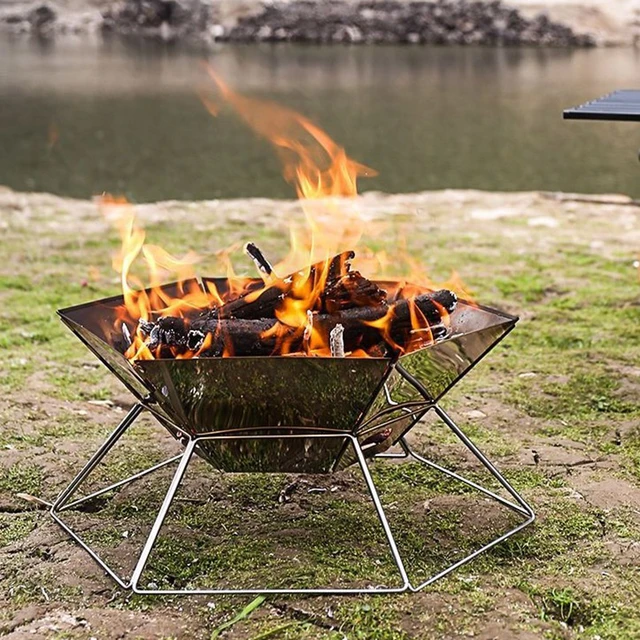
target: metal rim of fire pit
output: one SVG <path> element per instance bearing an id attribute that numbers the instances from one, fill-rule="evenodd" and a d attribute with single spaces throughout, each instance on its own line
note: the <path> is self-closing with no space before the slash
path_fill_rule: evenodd
<path id="1" fill-rule="evenodd" d="M 357 423 L 365 428 L 358 430 L 295 426 L 284 434 L 282 426 L 275 431 L 265 432 L 266 427 L 245 427 L 234 430 L 215 429 L 198 433 L 187 433 L 174 424 L 168 424 L 156 406 L 159 396 L 157 392 L 142 396 L 139 388 L 132 389 L 102 348 L 90 343 L 87 332 L 80 331 L 80 323 L 70 318 L 70 313 L 92 305 L 81 305 L 60 312 L 62 318 L 71 329 L 136 396 L 139 400 L 76 476 L 49 507 L 51 516 L 122 589 L 148 595 L 296 594 L 319 595 L 334 595 L 413 592 L 421 590 L 520 531 L 536 519 L 531 507 L 460 428 L 437 402 L 514 328 L 517 318 L 485 307 L 478 307 L 479 311 L 497 314 L 502 320 L 499 335 L 491 332 L 485 336 L 484 348 L 459 367 L 458 375 L 439 383 L 436 395 L 410 369 L 411 360 L 391 362 L 376 394 L 385 406 L 379 406 L 371 417 L 371 405 Z M 243 588 L 173 589 L 145 588 L 140 586 L 141 577 L 177 491 L 195 452 L 211 463 L 210 443 L 237 446 L 248 441 L 288 443 L 297 439 L 306 441 L 337 440 L 341 452 L 336 461 L 327 471 L 332 472 L 346 458 L 346 464 L 357 464 L 361 470 L 401 581 L 399 587 L 373 586 L 349 588 Z M 392 458 L 409 458 L 468 486 L 522 517 L 521 523 L 418 584 L 410 580 L 367 464 L 366 457 L 379 459 Z M 179 463 L 130 578 L 123 578 L 70 526 L 62 519 L 61 514 L 95 498 L 113 491 L 173 463 Z M 72 497 L 108 453 L 146 409 L 150 411 L 184 447 L 183 452 L 113 484 L 72 501 Z M 481 485 L 418 454 L 411 447 L 404 436 L 429 411 L 433 412 L 510 496 L 510 500 Z M 396 402 L 391 395 L 391 373 L 411 388 L 414 398 L 404 402 Z M 369 442 L 370 434 L 379 435 L 391 431 L 386 440 Z M 399 445 L 402 452 L 395 453 L 387 450 L 394 444 Z M 463 361 L 464 349 L 460 348 L 461 353 L 453 352 L 456 357 Z M 119 298 L 111 298 L 94 304 L 112 303 Z M 352 458 L 345 457 L 348 449 L 353 450 Z M 296 358 L 288 361 L 313 360 Z"/>

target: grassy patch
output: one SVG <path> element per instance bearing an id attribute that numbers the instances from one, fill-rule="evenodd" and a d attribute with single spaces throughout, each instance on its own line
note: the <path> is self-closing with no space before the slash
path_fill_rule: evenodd
<path id="1" fill-rule="evenodd" d="M 511 299 L 517 298 L 526 303 L 538 302 L 544 297 L 545 291 L 549 283 L 541 274 L 525 272 L 523 273 L 518 273 L 509 278 L 497 278 L 494 283 L 502 296 Z"/>
<path id="2" fill-rule="evenodd" d="M 522 589 L 529 594 L 539 609 L 541 620 L 556 622 L 589 638 L 602 638 L 602 640 L 631 640 L 637 637 L 640 632 L 640 621 L 634 608 L 605 595 L 596 595 L 571 587 L 549 587 L 545 588 L 524 584 Z"/>
<path id="3" fill-rule="evenodd" d="M 630 472 L 634 475 L 636 479 L 640 480 L 640 428 L 636 427 L 624 440 L 621 449 L 624 457 L 625 463 Z"/>
<path id="4" fill-rule="evenodd" d="M 620 382 L 611 375 L 582 373 L 576 373 L 567 379 L 537 382 L 536 379 L 515 382 L 510 386 L 509 395 L 511 402 L 530 416 L 544 418 L 562 418 L 566 419 L 592 417 L 601 414 L 615 415 L 636 414 L 639 410 L 637 405 L 619 398 L 616 393 L 620 387 Z"/>
<path id="5" fill-rule="evenodd" d="M 557 496 L 554 502 L 538 512 L 538 521 L 524 534 L 510 538 L 492 552 L 494 558 L 505 558 L 521 560 L 542 561 L 556 560 L 562 563 L 572 564 L 574 551 L 578 551 L 583 554 L 581 561 L 583 565 L 587 566 L 602 555 L 598 545 L 595 557 L 589 547 L 602 536 L 602 528 L 599 511 L 584 511 L 577 505 Z"/>
<path id="6" fill-rule="evenodd" d="M 0 490 L 12 494 L 22 492 L 34 495 L 38 495 L 42 487 L 43 479 L 43 472 L 41 467 L 35 464 L 17 463 L 5 469 L 0 468 Z"/>

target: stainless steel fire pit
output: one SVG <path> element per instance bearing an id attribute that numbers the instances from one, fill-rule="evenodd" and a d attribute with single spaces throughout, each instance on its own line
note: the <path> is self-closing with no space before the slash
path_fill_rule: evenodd
<path id="1" fill-rule="evenodd" d="M 447 338 L 397 358 L 242 357 L 144 360 L 131 364 L 112 344 L 116 310 L 123 302 L 122 295 L 58 311 L 63 321 L 139 401 L 50 508 L 53 517 L 122 588 L 148 594 L 309 593 L 387 593 L 421 589 L 530 524 L 536 516 L 528 505 L 437 403 L 440 399 L 513 328 L 518 318 L 492 309 L 460 302 L 451 316 L 451 332 Z M 237 589 L 165 590 L 140 588 L 140 578 L 176 492 L 194 453 L 217 469 L 230 472 L 275 472 L 330 473 L 358 463 L 364 476 L 401 579 L 401 586 L 348 589 Z M 410 581 L 368 469 L 366 458 L 410 457 L 476 489 L 525 518 L 521 524 L 418 585 Z M 61 513 L 175 462 L 179 465 L 131 577 L 121 578 L 61 517 Z M 181 454 L 91 494 L 71 500 L 80 486 L 143 411 L 148 411 L 185 447 Z M 433 411 L 511 496 L 510 500 L 413 452 L 404 436 L 428 411 Z M 226 286 L 224 279 L 212 279 L 220 291 Z M 388 451 L 394 445 L 401 447 L 398 453 Z"/>

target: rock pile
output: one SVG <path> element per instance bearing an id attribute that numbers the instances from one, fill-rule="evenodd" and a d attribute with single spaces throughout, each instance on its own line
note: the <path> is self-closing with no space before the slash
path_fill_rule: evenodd
<path id="1" fill-rule="evenodd" d="M 0 9 L 0 28 L 15 33 L 33 33 L 46 36 L 58 33 L 72 33 L 83 34 L 99 31 L 103 22 L 101 14 L 97 9 L 90 7 L 76 11 L 65 11 L 53 3 L 46 0 L 34 3 L 16 3 Z"/>
<path id="2" fill-rule="evenodd" d="M 103 13 L 103 30 L 127 34 L 158 35 L 167 38 L 181 38 L 209 33 L 211 23 L 216 24 L 215 10 L 211 3 L 200 0 L 122 0 L 108 7 Z"/>
<path id="3" fill-rule="evenodd" d="M 505 5 L 499 0 L 424 0 L 412 1 L 382 0 L 279 0 L 256 2 L 255 9 L 230 21 L 221 18 L 222 0 L 119 0 L 110 4 L 100 13 L 95 10 L 72 15 L 63 12 L 48 0 L 0 12 L 0 26 L 4 25 L 14 31 L 46 33 L 91 31 L 100 29 L 121 34 L 160 37 L 167 39 L 196 39 L 208 41 L 254 42 L 352 43 L 495 45 L 557 46 L 561 47 L 594 46 L 593 36 L 575 33 L 569 26 L 553 22 L 545 14 L 532 19 L 525 18 L 518 10 Z"/>
<path id="4" fill-rule="evenodd" d="M 240 18 L 235 26 L 223 37 L 227 40 L 241 42 L 264 41 L 273 42 L 344 43 L 403 43 L 422 44 L 591 46 L 595 44 L 592 36 L 576 34 L 567 26 L 552 22 L 543 14 L 529 21 L 516 9 L 506 6 L 499 0 L 489 2 L 458 0 L 399 2 L 395 0 L 368 0 L 355 3 L 342 0 L 317 1 L 307 0 L 295 0 L 291 2 L 277 2 L 264 6 L 260 13 Z"/>

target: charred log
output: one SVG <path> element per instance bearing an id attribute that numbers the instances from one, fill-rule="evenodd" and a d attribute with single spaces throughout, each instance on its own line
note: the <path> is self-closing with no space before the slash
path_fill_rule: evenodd
<path id="1" fill-rule="evenodd" d="M 442 323 L 443 312 L 450 313 L 455 307 L 457 300 L 456 295 L 446 289 L 422 295 L 410 300 L 401 300 L 390 306 L 385 305 L 348 308 L 332 314 L 314 314 L 313 329 L 322 335 L 324 344 L 330 344 L 331 332 L 340 324 L 344 329 L 342 336 L 345 353 L 360 349 L 380 355 L 381 345 L 385 345 L 387 354 L 400 352 L 404 346 L 415 339 L 436 339 L 444 337 L 449 329 Z M 212 311 L 208 315 L 199 317 L 191 323 L 183 318 L 166 317 L 158 320 L 150 330 L 147 322 L 144 329 L 149 337 L 148 346 L 164 354 L 167 348 L 174 352 L 182 353 L 201 349 L 200 357 L 215 357 L 223 354 L 265 356 L 283 352 L 303 351 L 305 327 L 292 327 L 280 323 L 274 318 L 249 319 L 231 318 L 220 318 Z M 422 336 L 415 336 L 415 314 L 422 316 L 420 324 L 425 326 Z M 206 335 L 208 344 L 202 349 Z"/>
<path id="2" fill-rule="evenodd" d="M 367 306 L 376 307 L 385 306 L 387 299 L 386 292 L 375 283 L 362 276 L 359 271 L 349 271 L 349 272 L 327 283 L 321 297 L 322 311 L 332 313 L 349 308 Z"/>
<path id="3" fill-rule="evenodd" d="M 276 311 L 285 297 L 292 294 L 296 285 L 303 281 L 308 281 L 310 290 L 321 285 L 320 278 L 326 279 L 315 310 L 331 312 L 336 310 L 365 305 L 378 306 L 386 300 L 386 293 L 358 272 L 351 272 L 350 260 L 356 255 L 351 250 L 334 256 L 330 261 L 319 262 L 304 270 L 289 275 L 260 290 L 250 292 L 206 313 L 206 317 L 223 319 L 227 318 L 248 319 L 275 318 Z M 262 255 L 254 245 L 252 252 L 257 255 L 256 251 Z"/>

